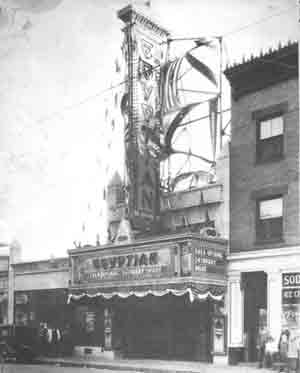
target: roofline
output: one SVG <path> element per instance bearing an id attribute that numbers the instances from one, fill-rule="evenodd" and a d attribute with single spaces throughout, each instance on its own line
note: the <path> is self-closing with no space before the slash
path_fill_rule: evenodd
<path id="1" fill-rule="evenodd" d="M 199 239 L 203 241 L 210 242 L 218 243 L 223 244 L 227 246 L 228 240 L 221 238 L 212 238 L 204 237 L 199 234 L 190 232 L 183 232 L 185 233 L 180 233 L 168 235 L 157 236 L 145 239 L 145 238 L 141 239 L 137 239 L 130 243 L 118 244 L 108 244 L 101 246 L 96 246 L 88 245 L 81 248 L 72 249 L 68 250 L 69 256 L 75 255 L 81 253 L 93 252 L 94 251 L 99 250 L 103 251 L 109 249 L 117 249 L 134 247 L 143 246 L 149 244 L 170 242 L 185 239 Z"/>
<path id="2" fill-rule="evenodd" d="M 242 62 L 238 63 L 234 63 L 230 66 L 226 66 L 224 73 L 226 76 L 239 72 L 241 72 L 258 64 L 264 62 L 263 60 L 266 58 L 275 57 L 282 57 L 287 54 L 291 54 L 291 51 L 298 48 L 298 41 L 288 41 L 283 47 L 280 42 L 277 49 L 269 48 L 267 52 L 263 53 L 261 50 L 260 55 L 256 56 L 251 55 L 248 59 L 243 58 Z"/>
<path id="3" fill-rule="evenodd" d="M 58 261 L 63 260 L 68 261 L 68 256 L 66 257 L 61 257 L 50 259 L 52 258 L 47 259 L 32 261 L 22 261 L 12 264 L 15 266 L 20 266 L 26 264 L 30 264 L 45 263 L 53 261 Z"/>

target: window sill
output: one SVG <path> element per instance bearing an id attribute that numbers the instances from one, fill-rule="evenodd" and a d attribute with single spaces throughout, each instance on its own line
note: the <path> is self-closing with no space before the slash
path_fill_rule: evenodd
<path id="1" fill-rule="evenodd" d="M 273 158 L 266 160 L 256 160 L 255 162 L 255 166 L 266 165 L 274 163 L 277 163 L 284 160 L 286 158 L 283 155 L 282 156 L 274 158 Z"/>
<path id="2" fill-rule="evenodd" d="M 257 239 L 254 243 L 254 244 L 256 247 L 270 245 L 274 244 L 278 244 L 279 245 L 284 243 L 285 242 L 284 238 L 274 238 L 272 239 L 267 239 L 261 240 L 263 239 Z"/>

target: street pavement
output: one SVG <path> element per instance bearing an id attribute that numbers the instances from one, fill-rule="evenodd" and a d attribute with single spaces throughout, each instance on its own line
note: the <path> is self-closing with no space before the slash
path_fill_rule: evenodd
<path id="1" fill-rule="evenodd" d="M 92 368 L 80 367 L 64 367 L 56 366 L 34 365 L 10 364 L 0 364 L 0 373 L 115 373 L 111 370 L 101 369 L 102 370 Z M 132 371 L 121 371 L 124 373 L 132 373 Z"/>
<path id="2" fill-rule="evenodd" d="M 220 366 L 212 364 L 184 362 L 183 363 L 168 361 L 146 361 L 139 361 L 139 366 L 131 364 L 131 366 L 121 365 L 110 366 L 96 365 L 92 366 L 86 360 L 86 364 L 68 366 L 69 362 L 65 364 L 61 361 L 60 363 L 54 361 L 46 363 L 45 360 L 42 364 L 26 365 L 7 363 L 0 365 L 0 373 L 72 373 L 131 373 L 272 373 L 271 369 L 259 369 L 254 366 L 247 366 L 243 365 L 237 366 L 230 366 L 226 365 Z M 78 360 L 75 362 L 78 364 Z M 160 364 L 160 370 L 158 367 Z"/>
<path id="3" fill-rule="evenodd" d="M 40 358 L 38 363 L 49 365 L 60 365 L 66 367 L 78 367 L 95 368 L 99 370 L 109 370 L 110 372 L 119 371 L 127 371 L 139 373 L 222 373 L 270 373 L 271 369 L 258 369 L 256 363 L 244 364 L 236 365 L 232 366 L 225 363 L 217 364 L 211 364 L 202 362 L 190 361 L 159 360 L 153 359 L 121 359 L 111 360 L 93 356 L 87 356 L 83 357 L 75 356 L 70 357 L 60 358 Z"/>

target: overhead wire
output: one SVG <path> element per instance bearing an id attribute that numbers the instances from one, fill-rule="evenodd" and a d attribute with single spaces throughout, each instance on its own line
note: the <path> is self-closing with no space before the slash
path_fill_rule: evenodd
<path id="1" fill-rule="evenodd" d="M 57 116 L 61 115 L 65 112 L 72 110 L 85 104 L 90 101 L 95 99 L 110 91 L 119 87 L 122 85 L 127 83 L 129 81 L 126 79 L 118 83 L 113 86 L 108 87 L 94 94 L 90 95 L 83 99 L 77 102 L 63 107 L 59 110 L 50 114 L 35 120 L 38 123 L 42 123 L 50 120 Z M 251 27 L 253 27 L 264 22 L 268 21 L 269 19 L 277 17 L 288 12 L 292 9 L 295 9 L 295 6 L 291 6 L 281 11 L 271 15 L 265 17 L 258 20 L 254 22 L 228 32 L 222 35 L 223 39 L 228 37 L 234 34 L 239 33 Z M 152 68 L 152 71 L 160 68 L 160 64 Z M 228 59 L 228 51 L 224 51 Z"/>
<path id="2" fill-rule="evenodd" d="M 223 38 L 226 38 L 233 34 L 239 33 L 249 28 L 260 24 L 267 21 L 272 18 L 274 18 L 283 14 L 288 13 L 291 9 L 295 9 L 295 6 L 291 6 L 282 10 L 281 11 L 276 13 L 269 16 L 264 17 L 254 22 L 248 24 L 239 28 L 234 29 L 222 35 Z"/>

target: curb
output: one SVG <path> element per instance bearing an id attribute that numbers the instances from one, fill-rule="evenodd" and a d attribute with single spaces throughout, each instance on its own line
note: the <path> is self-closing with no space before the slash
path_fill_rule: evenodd
<path id="1" fill-rule="evenodd" d="M 35 364 L 48 365 L 66 367 L 76 367 L 87 368 L 102 369 L 118 371 L 128 371 L 126 372 L 132 371 L 142 373 L 198 373 L 201 371 L 195 371 L 183 369 L 182 370 L 166 369 L 155 368 L 147 367 L 127 366 L 123 366 L 111 364 L 104 364 L 92 362 L 80 362 L 62 361 L 58 360 L 56 361 L 44 360 L 40 360 L 36 359 Z"/>

